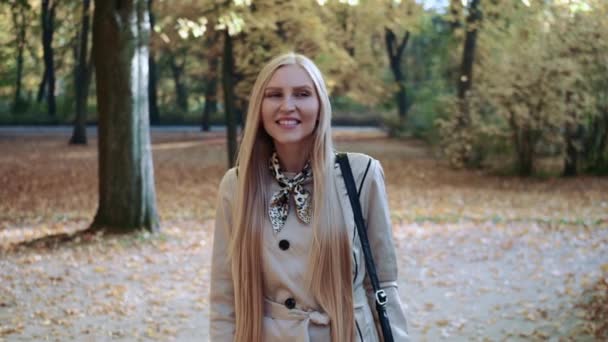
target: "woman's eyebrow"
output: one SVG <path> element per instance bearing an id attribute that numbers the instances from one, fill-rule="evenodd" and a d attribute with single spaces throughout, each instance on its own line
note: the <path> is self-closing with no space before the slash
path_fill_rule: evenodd
<path id="1" fill-rule="evenodd" d="M 291 87 L 291 89 L 296 90 L 312 90 L 312 87 L 311 87 L 307 85 L 303 85 L 299 86 Z M 285 89 L 282 87 L 268 87 L 264 89 L 266 90 L 264 91 L 277 91 Z"/>

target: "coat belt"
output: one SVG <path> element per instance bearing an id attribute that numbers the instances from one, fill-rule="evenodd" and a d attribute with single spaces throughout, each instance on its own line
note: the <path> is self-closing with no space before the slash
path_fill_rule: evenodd
<path id="1" fill-rule="evenodd" d="M 287 308 L 284 304 L 273 301 L 265 297 L 264 302 L 264 306 L 265 316 L 281 320 L 310 320 L 311 323 L 318 325 L 329 325 L 330 319 L 326 313 L 312 310 L 308 311 L 296 308 L 291 309 Z M 358 287 L 354 292 L 354 306 L 357 308 L 367 304 L 367 299 L 363 287 Z"/>
<path id="2" fill-rule="evenodd" d="M 309 320 L 309 322 L 318 325 L 329 325 L 330 319 L 328 315 L 324 313 L 317 311 L 306 311 L 296 308 L 290 309 L 286 307 L 282 304 L 272 301 L 266 298 L 264 303 L 265 307 L 265 315 L 274 319 L 285 320 Z"/>

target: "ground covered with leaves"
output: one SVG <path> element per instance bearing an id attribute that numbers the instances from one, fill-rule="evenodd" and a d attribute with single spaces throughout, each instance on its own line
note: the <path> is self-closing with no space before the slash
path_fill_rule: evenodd
<path id="1" fill-rule="evenodd" d="M 411 336 L 416 340 L 460 339 L 469 340 L 599 340 L 606 339 L 608 296 L 608 180 L 594 177 L 529 179 L 493 175 L 479 171 L 455 171 L 433 157 L 433 153 L 421 142 L 389 140 L 374 132 L 340 132 L 337 137 L 339 149 L 367 153 L 381 160 L 385 170 L 399 260 L 402 299 L 407 305 Z M 15 247 L 46 235 L 85 229 L 95 213 L 97 198 L 97 164 L 94 138 L 87 147 L 67 146 L 68 137 L 61 134 L 3 134 L 0 139 L 0 340 L 205 340 L 208 328 L 208 289 L 213 217 L 217 187 L 226 166 L 224 139 L 219 133 L 155 132 L 152 138 L 159 212 L 162 220 L 162 233 L 154 235 L 143 233 L 126 236 L 87 236 L 54 246 L 36 242 L 25 247 Z"/>

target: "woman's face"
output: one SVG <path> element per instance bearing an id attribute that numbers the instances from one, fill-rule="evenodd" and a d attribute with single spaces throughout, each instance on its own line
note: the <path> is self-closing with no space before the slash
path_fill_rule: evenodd
<path id="1" fill-rule="evenodd" d="M 262 121 L 264 129 L 272 138 L 276 147 L 303 144 L 310 142 L 319 114 L 320 102 L 312 80 L 306 71 L 298 65 L 286 65 L 276 70 L 265 88 L 261 108 Z"/>

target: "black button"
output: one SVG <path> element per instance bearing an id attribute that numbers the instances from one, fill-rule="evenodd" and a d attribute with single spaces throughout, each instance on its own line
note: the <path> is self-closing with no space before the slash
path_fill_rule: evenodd
<path id="1" fill-rule="evenodd" d="M 290 245 L 289 241 L 285 240 L 281 240 L 279 243 L 279 246 L 281 250 L 285 250 L 289 249 Z"/>
<path id="2" fill-rule="evenodd" d="M 285 306 L 289 309 L 294 309 L 296 304 L 295 300 L 292 298 L 287 298 L 289 299 L 285 300 Z"/>

